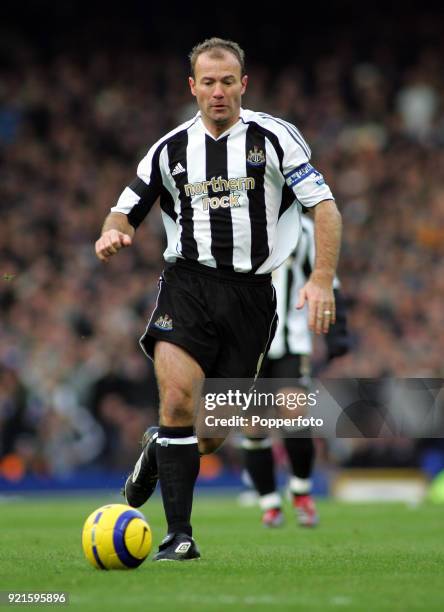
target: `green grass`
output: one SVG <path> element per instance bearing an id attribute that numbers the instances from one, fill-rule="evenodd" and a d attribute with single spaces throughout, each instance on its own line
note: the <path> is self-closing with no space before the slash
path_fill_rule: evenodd
<path id="1" fill-rule="evenodd" d="M 330 501 L 319 503 L 322 523 L 315 531 L 298 528 L 288 507 L 286 527 L 269 531 L 261 527 L 257 508 L 239 508 L 234 498 L 196 496 L 194 522 L 195 535 L 202 552 L 202 560 L 185 563 L 152 563 L 149 559 L 137 570 L 107 572 L 94 569 L 84 560 L 80 545 L 81 527 L 86 516 L 98 506 L 120 500 L 107 497 L 74 499 L 27 499 L 0 503 L 0 590 L 41 591 L 67 591 L 70 596 L 70 607 L 85 610 L 175 611 L 260 610 L 360 610 L 377 611 L 444 610 L 444 567 L 443 508 L 425 505 L 414 509 L 399 505 L 345 505 Z M 165 526 L 159 498 L 155 498 L 142 509 L 151 524 L 156 546 L 164 535 Z"/>

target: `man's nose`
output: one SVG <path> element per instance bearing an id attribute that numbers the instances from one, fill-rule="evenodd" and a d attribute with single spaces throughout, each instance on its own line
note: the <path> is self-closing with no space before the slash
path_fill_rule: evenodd
<path id="1" fill-rule="evenodd" d="M 216 83 L 215 87 L 213 91 L 213 97 L 217 98 L 221 98 L 224 96 L 224 92 L 222 87 L 221 85 Z"/>

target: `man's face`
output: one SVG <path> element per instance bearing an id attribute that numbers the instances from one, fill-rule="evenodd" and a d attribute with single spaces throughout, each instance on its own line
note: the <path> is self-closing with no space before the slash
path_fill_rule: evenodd
<path id="1" fill-rule="evenodd" d="M 246 88 L 248 76 L 241 76 L 241 67 L 236 57 L 230 52 L 218 48 L 216 58 L 211 51 L 202 53 L 198 56 L 195 66 L 195 78 L 190 77 L 189 82 L 192 94 L 196 97 L 203 119 L 216 127 L 227 129 L 237 121 L 239 117 L 241 102 L 241 97 L 244 93 Z"/>

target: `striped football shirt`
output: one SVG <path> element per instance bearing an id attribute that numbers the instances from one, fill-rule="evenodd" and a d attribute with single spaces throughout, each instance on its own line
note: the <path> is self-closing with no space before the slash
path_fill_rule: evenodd
<path id="1" fill-rule="evenodd" d="M 181 258 L 196 261 L 209 267 L 229 269 L 238 272 L 269 273 L 283 262 L 295 248 L 300 234 L 300 207 L 310 207 L 333 197 L 321 174 L 310 163 L 311 152 L 301 133 L 292 124 L 266 114 L 241 109 L 239 121 L 217 138 L 213 137 L 205 127 L 200 114 L 170 132 L 153 145 L 138 166 L 136 179 L 124 190 L 112 211 L 126 214 L 131 225 L 135 228 L 141 223 L 159 196 L 161 212 L 167 236 L 167 246 L 164 256 L 168 263 Z"/>

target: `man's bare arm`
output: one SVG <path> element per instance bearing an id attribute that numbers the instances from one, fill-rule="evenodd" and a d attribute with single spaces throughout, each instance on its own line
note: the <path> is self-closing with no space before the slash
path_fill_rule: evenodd
<path id="1" fill-rule="evenodd" d="M 309 328 L 317 333 L 327 333 L 330 325 L 335 322 L 335 302 L 333 290 L 333 280 L 335 276 L 340 250 L 342 223 L 340 214 L 333 200 L 324 200 L 314 207 L 313 215 L 315 226 L 315 246 L 316 252 L 314 268 L 307 282 L 300 291 L 297 308 L 302 308 L 305 302 L 308 301 L 309 311 Z"/>
<path id="2" fill-rule="evenodd" d="M 97 257 L 102 261 L 108 261 L 110 257 L 119 251 L 123 247 L 131 246 L 135 230 L 128 220 L 127 215 L 117 212 L 111 212 L 106 218 L 102 230 L 101 237 L 96 241 L 95 248 Z"/>
<path id="3" fill-rule="evenodd" d="M 340 249 L 342 225 L 341 216 L 337 208 L 336 203 L 332 200 L 325 200 L 317 205 L 314 210 L 315 234 L 315 246 L 316 252 L 314 269 L 311 276 L 316 277 L 321 279 L 325 278 L 328 282 L 333 282 L 337 267 Z"/>

